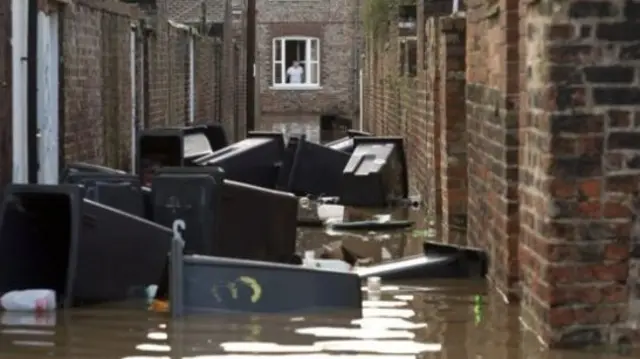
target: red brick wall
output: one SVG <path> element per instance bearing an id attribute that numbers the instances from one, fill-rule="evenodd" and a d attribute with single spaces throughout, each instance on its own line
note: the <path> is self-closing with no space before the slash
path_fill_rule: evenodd
<path id="1" fill-rule="evenodd" d="M 640 339 L 632 324 L 640 322 L 640 225 L 639 214 L 640 147 L 638 74 L 640 70 L 640 2 L 574 0 L 552 4 L 546 1 L 468 0 L 465 20 L 449 17 L 426 19 L 419 33 L 420 60 L 415 88 L 400 85 L 401 97 L 390 95 L 399 89 L 388 77 L 399 75 L 391 70 L 397 67 L 393 36 L 367 40 L 365 99 L 363 105 L 369 129 L 377 133 L 405 132 L 410 160 L 412 188 L 422 194 L 441 225 L 440 239 L 451 242 L 452 220 L 467 217 L 466 244 L 486 249 L 492 258 L 488 277 L 504 299 L 520 302 L 522 320 L 550 347 L 576 347 Z M 411 109 L 399 117 L 390 108 Z M 455 75 L 465 70 L 465 81 Z M 463 42 L 462 21 L 467 29 Z M 467 163 L 457 160 L 466 156 Z"/>
<path id="2" fill-rule="evenodd" d="M 355 92 L 358 74 L 356 64 L 358 53 L 358 1 L 348 0 L 309 1 L 301 0 L 281 1 L 257 0 L 258 23 L 257 28 L 257 52 L 256 63 L 259 68 L 259 94 L 261 110 L 265 115 L 320 115 L 326 113 L 334 113 L 353 118 L 358 106 Z M 307 36 L 320 38 L 320 88 L 308 90 L 289 90 L 273 89 L 272 39 L 278 36 Z"/>
<path id="3" fill-rule="evenodd" d="M 545 341 L 555 346 L 580 346 L 617 340 L 625 332 L 630 321 L 638 321 L 640 239 L 638 185 L 640 178 L 640 134 L 638 130 L 638 108 L 640 93 L 637 83 L 640 55 L 640 2 L 605 1 L 591 2 L 574 0 L 554 9 L 553 16 L 546 11 L 543 3 L 529 3 L 522 13 L 523 28 L 527 29 L 526 77 L 522 87 L 528 96 L 528 107 L 522 118 L 521 194 L 522 230 L 520 250 L 523 276 L 523 317 Z"/>
<path id="4" fill-rule="evenodd" d="M 439 61 L 437 70 L 440 75 L 435 87 L 439 88 L 438 94 L 440 142 L 434 145 L 439 146 L 440 160 L 440 181 L 442 208 L 442 228 L 441 234 L 443 243 L 466 244 L 467 200 L 467 143 L 465 99 L 463 95 L 465 90 L 465 37 L 466 23 L 464 18 L 456 18 L 447 17 L 439 19 L 440 30 L 438 44 Z"/>
<path id="5" fill-rule="evenodd" d="M 468 0 L 467 22 L 467 109 L 469 144 L 469 191 L 468 230 L 470 244 L 487 249 L 495 259 L 492 263 L 489 275 L 501 292 L 508 296 L 513 295 L 518 278 L 517 250 L 518 226 L 518 111 L 517 107 L 519 74 L 518 69 L 518 15 L 517 2 L 504 0 L 488 2 L 480 0 Z"/>
<path id="6" fill-rule="evenodd" d="M 11 181 L 12 175 L 12 143 L 11 138 L 12 128 L 11 124 L 12 118 L 12 85 L 11 28 L 11 1 L 2 1 L 0 4 L 0 188 Z"/>
<path id="7" fill-rule="evenodd" d="M 101 3 L 80 1 L 71 6 L 61 8 L 63 29 L 62 44 L 63 64 L 61 90 L 64 101 L 62 105 L 64 113 L 62 126 L 64 154 L 67 161 L 84 161 L 127 169 L 130 163 L 131 113 L 130 43 L 131 25 L 137 22 L 139 13 L 135 7 L 119 3 Z M 137 49 L 142 50 L 145 41 L 149 51 L 145 59 L 148 64 L 144 86 L 138 77 L 136 84 L 138 91 L 138 111 L 144 119 L 141 123 L 152 127 L 161 126 L 185 125 L 189 117 L 189 31 L 183 27 L 169 24 L 160 13 L 151 28 L 139 33 Z M 218 60 L 225 56 L 215 56 L 221 47 L 215 45 L 213 39 L 200 36 L 195 36 L 195 122 L 220 121 L 215 110 L 219 91 L 216 67 L 222 65 Z M 144 72 L 142 61 L 136 61 L 137 72 Z M 144 108 L 142 98 L 148 103 L 148 108 Z M 147 93 L 141 92 L 146 85 Z"/>

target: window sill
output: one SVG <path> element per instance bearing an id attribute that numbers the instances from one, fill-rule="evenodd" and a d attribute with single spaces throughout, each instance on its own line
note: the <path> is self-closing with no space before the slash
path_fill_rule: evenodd
<path id="1" fill-rule="evenodd" d="M 318 90 L 322 89 L 322 86 L 318 85 L 276 85 L 268 87 L 271 90 Z"/>

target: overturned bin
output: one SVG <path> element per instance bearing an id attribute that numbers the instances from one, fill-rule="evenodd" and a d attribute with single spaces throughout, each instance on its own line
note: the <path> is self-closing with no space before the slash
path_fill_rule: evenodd
<path id="1" fill-rule="evenodd" d="M 384 207 L 393 205 L 406 200 L 408 196 L 408 174 L 402 137 L 354 137 L 355 149 L 345 167 L 343 172 L 340 203 L 344 205 L 364 207 Z"/>
<path id="2" fill-rule="evenodd" d="M 138 173 L 148 179 L 153 169 L 164 166 L 186 166 L 193 165 L 193 161 L 228 145 L 227 139 L 223 129 L 220 125 L 202 125 L 179 127 L 156 128 L 143 130 L 138 136 L 138 156 L 137 163 Z M 143 181 L 145 185 L 149 181 Z"/>
<path id="3" fill-rule="evenodd" d="M 471 278 L 483 278 L 487 274 L 489 257 L 485 251 L 478 249 L 431 242 L 424 242 L 423 247 L 424 253 L 417 255 L 403 258 L 368 267 L 361 267 L 357 269 L 357 273 L 361 278 L 374 277 L 389 280 L 411 280 L 434 279 Z"/>
<path id="4" fill-rule="evenodd" d="M 228 179 L 266 188 L 275 188 L 279 169 L 279 165 L 284 153 L 284 138 L 281 133 L 261 132 L 254 132 L 246 139 L 230 145 L 195 160 L 194 163 L 199 166 L 221 167 L 225 172 Z"/>
<path id="5" fill-rule="evenodd" d="M 370 133 L 362 131 L 354 130 L 347 130 L 347 136 L 335 140 L 324 144 L 327 147 L 332 149 L 349 153 L 352 153 L 355 147 L 354 137 L 369 137 L 374 135 Z"/>
<path id="6" fill-rule="evenodd" d="M 184 255 L 180 244 L 176 240 L 171 256 L 169 294 L 169 308 L 173 316 L 207 312 L 278 313 L 300 313 L 304 314 L 337 311 L 361 311 L 362 299 L 360 278 L 356 274 L 300 266 L 245 260 L 193 255 Z"/>
<path id="7" fill-rule="evenodd" d="M 158 282 L 165 268 L 172 235 L 169 229 L 110 207 L 82 198 L 81 188 L 74 185 L 8 185 L 0 219 L 0 293 L 29 289 L 49 289 L 56 292 L 58 303 L 65 308 L 89 304 L 126 300 L 130 295 Z"/>
<path id="8" fill-rule="evenodd" d="M 278 188 L 288 191 L 300 196 L 327 197 L 339 196 L 341 192 L 343 170 L 350 157 L 348 153 L 332 149 L 322 145 L 307 141 L 304 135 L 299 137 L 292 137 L 289 141 L 282 163 L 278 180 Z"/>
<path id="9" fill-rule="evenodd" d="M 292 259 L 295 251 L 298 201 L 292 194 L 258 187 L 227 179 L 224 171 L 217 167 L 160 168 L 153 180 L 152 189 L 153 217 L 156 222 L 170 228 L 176 220 L 182 220 L 186 223 L 182 236 L 186 243 L 185 249 L 188 253 L 289 263 Z"/>
<path id="10" fill-rule="evenodd" d="M 79 185 L 82 191 L 83 197 L 91 200 L 123 211 L 136 216 L 146 218 L 147 214 L 145 203 L 144 193 L 138 176 L 132 174 L 122 173 L 92 172 L 73 172 L 65 176 L 63 183 Z"/>
<path id="11" fill-rule="evenodd" d="M 60 175 L 59 182 L 62 183 L 70 183 L 71 180 L 70 177 L 75 175 L 86 174 L 99 174 L 122 175 L 126 175 L 127 172 L 120 170 L 104 166 L 89 163 L 81 162 L 75 162 L 67 165 Z"/>

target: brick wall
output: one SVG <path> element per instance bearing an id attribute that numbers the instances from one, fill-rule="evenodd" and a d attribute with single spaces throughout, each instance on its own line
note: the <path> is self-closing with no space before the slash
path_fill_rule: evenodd
<path id="1" fill-rule="evenodd" d="M 11 139 L 12 133 L 11 121 L 12 117 L 12 80 L 11 33 L 11 1 L 0 2 L 0 187 L 11 181 L 12 175 L 12 143 Z"/>
<path id="2" fill-rule="evenodd" d="M 456 18 L 447 17 L 438 19 L 440 27 L 438 46 L 439 61 L 437 71 L 440 75 L 439 80 L 434 86 L 439 89 L 438 105 L 439 109 L 439 142 L 434 145 L 440 147 L 440 184 L 442 201 L 442 225 L 441 232 L 442 240 L 447 243 L 466 244 L 467 207 L 467 148 L 466 111 L 464 95 L 465 89 L 465 39 L 466 23 L 464 18 Z"/>
<path id="3" fill-rule="evenodd" d="M 520 303 L 522 320 L 550 347 L 583 347 L 588 345 L 639 339 L 637 325 L 640 320 L 640 233 L 638 185 L 640 178 L 640 149 L 638 80 L 640 71 L 640 1 L 599 0 L 543 1 L 467 0 L 465 17 L 451 16 L 418 19 L 418 73 L 413 86 L 398 87 L 388 80 L 398 66 L 393 34 L 380 38 L 368 37 L 366 43 L 364 104 L 366 127 L 379 134 L 404 134 L 409 151 L 412 189 L 423 195 L 432 215 L 437 215 L 441 239 L 487 249 L 492 259 L 488 277 L 503 299 Z M 467 216 L 467 233 L 450 231 L 454 220 L 461 224 Z"/>
<path id="4" fill-rule="evenodd" d="M 357 87 L 357 70 L 356 66 L 358 37 L 356 33 L 357 26 L 356 17 L 358 13 L 357 1 L 349 0 L 307 0 L 291 1 L 257 0 L 258 23 L 257 28 L 257 56 L 256 61 L 259 67 L 260 103 L 262 113 L 278 115 L 289 114 L 308 114 L 336 113 L 351 117 L 357 110 L 357 95 L 353 92 Z M 309 90 L 275 90 L 271 88 L 273 84 L 272 67 L 272 39 L 278 36 L 307 36 L 320 38 L 320 88 Z"/>
<path id="5" fill-rule="evenodd" d="M 518 228 L 518 115 L 518 82 L 520 78 L 518 67 L 518 13 L 517 2 L 501 0 L 489 3 L 481 0 L 468 0 L 468 26 L 467 111 L 469 130 L 469 196 L 468 227 L 470 244 L 488 249 L 494 259 L 490 271 L 490 277 L 506 296 L 513 295 L 518 278 L 517 249 Z"/>
<path id="6" fill-rule="evenodd" d="M 64 60 L 62 67 L 61 90 L 63 114 L 61 129 L 64 157 L 66 161 L 83 161 L 128 169 L 130 164 L 131 115 L 132 111 L 130 65 L 131 25 L 138 24 L 136 49 L 141 52 L 146 48 L 147 53 L 136 55 L 136 68 L 138 75 L 135 84 L 138 93 L 136 105 L 140 120 L 139 127 L 171 126 L 187 124 L 189 117 L 190 66 L 189 37 L 194 36 L 195 78 L 195 122 L 209 122 L 219 120 L 215 108 L 220 105 L 217 70 L 221 56 L 215 56 L 221 49 L 214 39 L 197 35 L 191 35 L 191 30 L 186 26 L 169 23 L 159 7 L 156 16 L 142 23 L 138 22 L 140 13 L 135 6 L 113 2 L 100 3 L 85 1 L 76 1 L 73 6 L 64 6 L 60 8 L 63 27 L 62 40 L 62 52 Z"/>
<path id="7" fill-rule="evenodd" d="M 583 346 L 589 343 L 606 342 L 622 334 L 629 320 L 638 321 L 638 268 L 639 252 L 638 198 L 640 139 L 637 116 L 640 97 L 637 82 L 640 71 L 638 45 L 640 39 L 640 3 L 632 1 L 574 1 L 555 8 L 553 15 L 546 11 L 545 3 L 530 3 L 522 9 L 522 20 L 527 31 L 526 62 L 527 74 L 523 89 L 528 95 L 528 107 L 522 119 L 521 194 L 522 223 L 521 250 L 523 278 L 523 314 L 526 320 L 546 342 L 557 346 Z"/>

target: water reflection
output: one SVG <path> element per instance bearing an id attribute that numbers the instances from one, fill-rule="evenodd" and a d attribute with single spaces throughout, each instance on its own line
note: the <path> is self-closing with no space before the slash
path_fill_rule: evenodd
<path id="1" fill-rule="evenodd" d="M 618 357 L 613 350 L 587 353 L 543 351 L 534 338 L 521 331 L 518 309 L 507 305 L 488 291 L 483 281 L 460 280 L 407 283 L 383 283 L 379 295 L 368 295 L 360 317 L 338 313 L 334 315 L 280 316 L 206 315 L 170 322 L 166 316 L 142 311 L 117 308 L 102 308 L 75 310 L 64 313 L 37 315 L 17 313 L 0 313 L 0 358 L 119 358 L 134 359 L 191 358 L 195 359 L 234 358 L 282 358 L 313 359 L 317 358 L 392 359 L 440 358 L 447 359 L 610 359 Z M 393 216 L 416 216 L 416 230 L 387 233 L 327 233 L 321 228 L 302 229 L 299 234 L 301 249 L 315 248 L 336 240 L 376 243 L 388 253 L 380 252 L 379 259 L 396 258 L 421 252 L 424 236 L 414 234 L 422 229 L 421 214 L 404 211 Z M 353 217 L 364 216 L 346 209 L 342 215 Z"/>
<path id="2" fill-rule="evenodd" d="M 542 351 L 534 339 L 522 334 L 519 326 L 517 309 L 506 306 L 487 293 L 483 284 L 478 282 L 461 281 L 457 282 L 432 282 L 421 286 L 389 285 L 381 287 L 381 296 L 376 301 L 370 298 L 364 302 L 363 317 L 356 318 L 344 315 L 328 316 L 267 316 L 211 315 L 187 318 L 178 322 L 169 322 L 165 316 L 137 311 L 112 309 L 94 310 L 80 310 L 43 316 L 2 312 L 0 331 L 0 357 L 14 358 L 141 358 L 253 358 L 431 358 L 566 359 L 617 358 L 613 352 L 598 353 L 548 352 Z M 481 298 L 481 309 L 476 298 Z"/>

